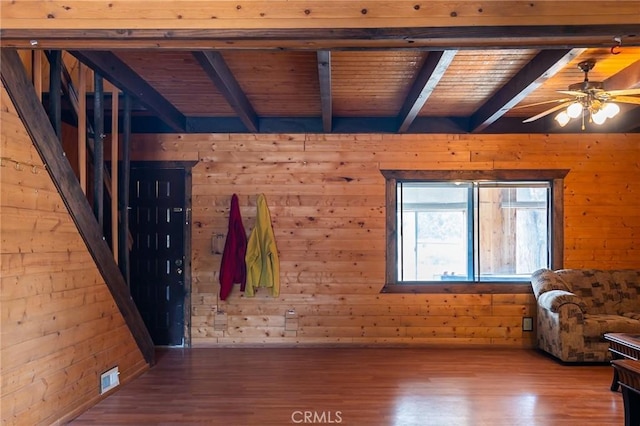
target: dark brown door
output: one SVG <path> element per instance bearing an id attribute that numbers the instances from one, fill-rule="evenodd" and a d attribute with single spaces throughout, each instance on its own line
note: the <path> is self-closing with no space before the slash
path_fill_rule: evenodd
<path id="1" fill-rule="evenodd" d="M 130 212 L 130 227 L 133 241 L 131 253 L 131 269 L 130 286 L 132 296 L 156 345 L 181 346 L 184 342 L 185 263 L 185 230 L 186 222 L 185 169 L 165 169 L 137 168 L 133 167 L 131 171 Z"/>

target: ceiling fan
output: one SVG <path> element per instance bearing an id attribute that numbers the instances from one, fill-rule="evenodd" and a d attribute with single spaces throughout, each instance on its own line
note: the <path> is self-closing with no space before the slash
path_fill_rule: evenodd
<path id="1" fill-rule="evenodd" d="M 640 105 L 640 97 L 633 97 L 640 94 L 640 89 L 613 90 L 605 91 L 603 82 L 589 80 L 588 73 L 596 65 L 594 60 L 579 62 L 578 67 L 584 74 L 584 81 L 570 85 L 568 90 L 562 90 L 557 92 L 572 96 L 567 98 L 541 102 L 517 107 L 517 109 L 552 103 L 559 103 L 557 105 L 529 118 L 525 119 L 523 123 L 531 122 L 557 111 L 562 110 L 555 118 L 562 128 L 573 118 L 582 117 L 582 130 L 585 130 L 585 119 L 600 125 L 609 118 L 614 116 L 621 110 L 616 103 L 626 103 Z"/>

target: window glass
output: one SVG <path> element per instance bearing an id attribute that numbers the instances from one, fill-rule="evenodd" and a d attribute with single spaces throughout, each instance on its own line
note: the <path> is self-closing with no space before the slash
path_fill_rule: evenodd
<path id="1" fill-rule="evenodd" d="M 397 282 L 404 283 L 450 281 L 524 281 L 529 279 L 531 272 L 550 265 L 549 233 L 550 197 L 550 184 L 546 182 L 485 182 L 479 181 L 449 182 L 398 181 L 396 186 L 397 254 Z"/>
<path id="2" fill-rule="evenodd" d="M 469 202 L 469 184 L 460 185 L 444 183 L 406 182 L 398 185 L 399 193 L 398 214 L 400 234 L 398 241 L 399 281 L 437 281 L 456 278 L 466 280 L 469 260 L 468 256 L 469 244 L 468 236 Z"/>
<path id="3" fill-rule="evenodd" d="M 549 266 L 548 245 L 549 228 L 548 223 L 549 212 L 547 200 L 549 188 L 547 184 L 524 183 L 498 186 L 478 184 L 478 259 L 479 281 L 528 280 L 532 272 L 540 268 Z"/>

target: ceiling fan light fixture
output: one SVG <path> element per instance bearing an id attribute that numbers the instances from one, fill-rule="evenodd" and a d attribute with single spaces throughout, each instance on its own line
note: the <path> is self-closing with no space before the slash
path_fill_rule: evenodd
<path id="1" fill-rule="evenodd" d="M 599 125 L 603 124 L 606 120 L 607 118 L 607 114 L 605 111 L 603 107 L 591 115 L 592 120 L 595 124 Z"/>
<path id="2" fill-rule="evenodd" d="M 611 102 L 608 102 L 604 104 L 603 110 L 608 118 L 612 118 L 617 115 L 620 111 L 620 107 L 616 104 Z"/>
<path id="3" fill-rule="evenodd" d="M 582 114 L 583 110 L 583 106 L 581 102 L 577 101 L 576 101 L 567 107 L 566 114 L 567 114 L 569 118 L 577 118 Z"/>
<path id="4" fill-rule="evenodd" d="M 567 125 L 571 118 L 569 116 L 566 111 L 561 111 L 560 113 L 556 115 L 555 119 L 559 124 L 562 128 L 563 127 Z"/>
<path id="5" fill-rule="evenodd" d="M 615 117 L 620 112 L 620 108 L 617 103 L 640 105 L 639 99 L 640 89 L 635 88 L 627 89 L 605 90 L 603 81 L 589 81 L 588 73 L 595 65 L 595 60 L 587 60 L 579 63 L 578 68 L 585 74 L 582 82 L 569 85 L 569 91 L 558 91 L 572 97 L 568 98 L 539 102 L 515 108 L 522 108 L 550 103 L 559 104 L 524 120 L 523 123 L 530 123 L 556 111 L 562 110 L 554 118 L 562 128 L 572 119 L 581 118 L 582 124 L 582 130 L 585 130 L 585 121 L 599 125 L 603 124 L 607 119 Z"/>

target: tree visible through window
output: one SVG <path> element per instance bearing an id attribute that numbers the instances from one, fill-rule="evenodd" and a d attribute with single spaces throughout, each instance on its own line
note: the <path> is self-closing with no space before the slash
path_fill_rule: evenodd
<path id="1" fill-rule="evenodd" d="M 557 266 L 561 258 L 554 251 L 562 240 L 561 223 L 558 223 L 557 206 L 561 201 L 561 179 L 567 171 L 503 171 L 496 172 L 459 172 L 383 171 L 387 183 L 387 213 L 387 284 L 418 284 L 422 283 L 487 282 L 495 283 L 521 281 L 528 281 L 532 272 L 540 268 Z"/>

